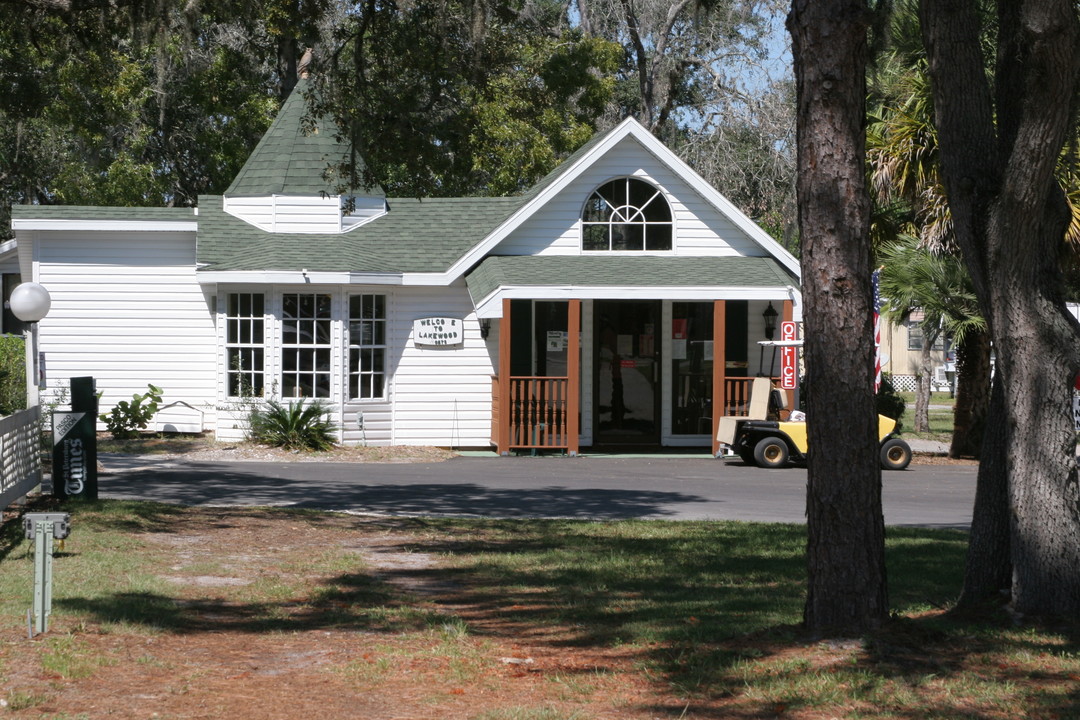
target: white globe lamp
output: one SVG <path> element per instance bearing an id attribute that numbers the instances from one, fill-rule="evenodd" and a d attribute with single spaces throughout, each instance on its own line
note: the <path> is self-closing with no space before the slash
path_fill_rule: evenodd
<path id="1" fill-rule="evenodd" d="M 49 291 L 42 285 L 32 282 L 19 284 L 12 292 L 9 302 L 10 308 L 15 316 L 21 321 L 31 323 L 37 322 L 46 317 L 51 307 L 51 297 Z"/>
<path id="2" fill-rule="evenodd" d="M 39 405 L 37 331 L 37 323 L 47 315 L 51 307 L 51 297 L 49 291 L 42 285 L 32 282 L 19 284 L 12 292 L 9 301 L 9 306 L 13 314 L 27 325 L 25 342 L 26 355 L 27 407 L 32 408 Z"/>

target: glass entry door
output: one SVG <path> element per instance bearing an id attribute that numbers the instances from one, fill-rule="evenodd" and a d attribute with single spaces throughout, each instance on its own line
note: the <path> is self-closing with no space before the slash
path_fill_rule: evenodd
<path id="1" fill-rule="evenodd" d="M 595 387 L 596 431 L 594 444 L 659 444 L 661 366 L 660 361 L 661 339 L 661 305 L 659 301 L 605 301 L 595 303 L 596 340 Z"/>

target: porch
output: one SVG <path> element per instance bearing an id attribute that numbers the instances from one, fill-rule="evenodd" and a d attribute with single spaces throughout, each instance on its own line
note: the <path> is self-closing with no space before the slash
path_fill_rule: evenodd
<path id="1" fill-rule="evenodd" d="M 514 352 L 515 322 L 522 322 L 521 312 L 516 319 L 512 301 L 503 299 L 498 342 L 499 353 L 498 374 L 492 377 L 492 445 L 501 456 L 514 451 L 561 451 L 573 456 L 579 454 L 583 436 L 583 394 L 594 394 L 592 412 L 595 418 L 591 445 L 595 448 L 602 417 L 618 416 L 618 402 L 602 402 L 598 388 L 583 391 L 583 377 L 599 377 L 603 363 L 600 335 L 593 327 L 583 332 L 582 299 L 571 299 L 560 304 L 565 305 L 565 363 L 565 372 L 524 373 L 520 347 Z M 676 360 L 694 356 L 680 345 L 663 364 L 658 350 L 649 346 L 648 353 L 658 353 L 651 363 L 641 346 L 633 350 L 639 359 L 609 362 L 608 367 L 626 368 L 626 372 L 641 371 L 636 365 L 644 365 L 656 381 L 655 402 L 670 432 L 645 445 L 676 446 L 669 436 L 677 431 L 697 440 L 693 445 L 683 442 L 679 446 L 709 446 L 713 455 L 720 450 L 716 438 L 719 421 L 722 416 L 742 416 L 748 413 L 750 387 L 755 376 L 748 373 L 749 363 L 723 361 L 728 357 L 729 319 L 746 313 L 746 301 L 714 301 L 694 304 L 711 309 L 711 330 L 700 337 L 708 336 L 708 362 L 695 365 L 688 360 L 680 363 Z M 686 342 L 686 326 L 668 310 L 658 328 L 665 336 L 685 335 L 669 343 Z M 773 314 L 784 320 L 791 320 L 795 309 L 791 300 L 780 300 L 781 311 Z M 626 447 L 632 447 L 633 437 L 627 434 Z M 745 358 L 747 343 L 744 339 L 742 351 Z M 789 406 L 794 392 L 787 391 Z"/>

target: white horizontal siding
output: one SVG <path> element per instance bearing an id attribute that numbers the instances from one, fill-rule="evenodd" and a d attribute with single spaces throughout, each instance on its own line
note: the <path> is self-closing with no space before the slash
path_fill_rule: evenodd
<path id="1" fill-rule="evenodd" d="M 492 359 L 473 314 L 471 302 L 465 289 L 416 288 L 387 293 L 387 398 L 376 400 L 352 400 L 343 398 L 346 389 L 347 321 L 348 296 L 355 293 L 384 292 L 386 288 L 342 287 L 304 287 L 303 292 L 328 292 L 333 298 L 332 396 L 330 402 L 341 440 L 349 444 L 387 445 L 394 444 L 457 446 L 488 446 L 490 434 Z M 414 320 L 434 315 L 466 318 L 464 347 L 415 348 L 412 338 Z M 267 388 L 276 387 L 280 372 L 280 293 L 297 291 L 297 287 L 266 287 Z M 218 384 L 218 435 L 224 439 L 239 439 L 243 436 L 244 418 L 226 409 L 237 404 L 224 396 L 224 382 Z M 237 288 L 220 286 L 218 308 L 224 311 L 226 295 Z M 217 354 L 217 373 L 224 378 L 224 350 Z M 219 345 L 224 348 L 224 323 L 219 320 Z M 357 415 L 363 412 L 364 430 L 358 426 Z"/>
<path id="2" fill-rule="evenodd" d="M 491 434 L 491 376 L 494 372 L 492 352 L 482 338 L 467 291 L 463 288 L 425 289 L 396 293 L 392 308 L 392 321 L 389 328 L 390 341 L 400 353 L 393 382 L 394 412 L 394 443 L 402 445 L 426 445 L 468 447 L 488 447 Z M 458 317 L 465 320 L 464 345 L 437 349 L 415 347 L 411 336 L 414 320 L 432 316 Z"/>
<path id="3" fill-rule="evenodd" d="M 335 197 L 320 199 L 303 198 L 279 197 L 274 214 L 274 231 L 280 233 L 316 233 L 329 234 L 341 232 L 341 210 L 339 200 Z"/>
<path id="4" fill-rule="evenodd" d="M 68 384 L 72 376 L 94 376 L 103 413 L 153 384 L 163 389 L 163 404 L 182 401 L 206 413 L 206 424 L 212 423 L 216 367 L 214 325 L 205 296 L 195 277 L 195 238 L 193 234 L 97 233 L 82 236 L 66 232 L 39 232 L 34 237 L 37 280 L 51 290 L 52 308 L 40 327 L 40 347 L 46 358 L 47 397 Z M 182 430 L 198 422 L 199 413 L 179 406 L 164 412 L 155 422 L 154 428 L 167 424 Z"/>
<path id="5" fill-rule="evenodd" d="M 343 442 L 347 444 L 364 444 L 378 446 L 385 446 L 392 444 L 393 428 L 393 416 L 392 407 L 389 402 L 373 403 L 354 403 L 346 402 L 344 417 L 342 424 Z M 363 413 L 364 426 L 362 431 L 357 424 L 357 416 L 359 412 Z"/>
<path id="6" fill-rule="evenodd" d="M 274 209 L 273 197 L 226 197 L 223 201 L 223 210 L 227 213 L 264 230 L 270 231 L 273 227 Z"/>
<path id="7" fill-rule="evenodd" d="M 336 233 L 341 231 L 341 203 L 338 197 L 276 195 L 268 197 L 229 197 L 224 199 L 225 212 L 267 231 L 285 233 Z"/>
<path id="8" fill-rule="evenodd" d="M 725 216 L 702 198 L 679 176 L 659 161 L 629 136 L 607 155 L 601 158 L 566 188 L 561 194 L 523 224 L 495 250 L 494 254 L 519 255 L 575 255 L 581 253 L 579 219 L 584 202 L 598 186 L 616 177 L 635 176 L 654 184 L 663 191 L 672 208 L 676 235 L 673 254 L 683 256 L 765 255 L 764 250 Z"/>

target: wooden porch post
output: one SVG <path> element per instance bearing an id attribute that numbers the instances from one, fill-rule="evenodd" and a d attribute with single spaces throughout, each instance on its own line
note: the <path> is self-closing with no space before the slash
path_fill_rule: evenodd
<path id="1" fill-rule="evenodd" d="M 784 300 L 782 306 L 782 321 L 789 321 L 793 320 L 793 301 L 789 300 Z M 786 395 L 787 405 L 789 411 L 795 409 L 794 405 L 795 389 L 789 389 L 784 391 Z M 798 352 L 796 349 L 796 357 L 798 357 Z"/>
<path id="2" fill-rule="evenodd" d="M 567 347 L 568 355 L 568 397 L 567 410 L 568 414 L 567 423 L 567 454 L 572 457 L 577 456 L 579 449 L 580 421 L 580 374 L 581 368 L 580 355 L 581 301 L 577 299 L 568 300 L 568 343 Z"/>
<path id="3" fill-rule="evenodd" d="M 725 413 L 726 403 L 726 365 L 725 361 L 726 353 L 726 301 L 717 299 L 714 303 L 713 324 L 713 373 L 712 424 L 711 443 L 713 457 L 719 453 L 719 443 L 717 436 L 720 418 Z"/>
<path id="4" fill-rule="evenodd" d="M 511 400 L 510 396 L 511 388 L 510 378 L 511 370 L 511 300 L 505 298 L 502 303 L 502 317 L 499 330 L 499 367 L 498 378 L 500 402 L 499 406 L 497 451 L 500 456 L 509 455 L 511 412 Z"/>

